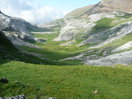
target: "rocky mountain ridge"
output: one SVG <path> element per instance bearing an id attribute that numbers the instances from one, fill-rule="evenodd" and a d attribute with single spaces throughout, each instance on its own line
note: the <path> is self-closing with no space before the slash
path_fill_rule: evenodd
<path id="1" fill-rule="evenodd" d="M 91 65 L 105 65 L 105 66 L 109 65 L 124 64 L 129 65 L 127 64 L 132 64 L 132 54 L 131 50 L 132 46 L 130 44 L 131 40 L 128 36 L 132 37 L 132 16 L 131 12 L 132 12 L 131 6 L 132 2 L 131 0 L 103 0 L 97 4 L 94 5 L 90 8 L 86 8 L 83 14 L 82 13 L 78 13 L 79 9 L 76 10 L 67 15 L 64 19 L 64 23 L 60 31 L 60 32 L 59 36 L 53 41 L 66 41 L 66 43 L 60 45 L 67 46 L 73 45 L 70 42 L 82 41 L 76 46 L 81 46 L 90 45 L 90 46 L 87 51 L 77 56 L 69 58 L 66 59 L 68 59 L 75 60 L 73 59 L 81 60 L 84 64 Z M 85 6 L 84 8 L 80 9 L 81 10 L 79 11 L 84 10 Z M 78 12 L 77 13 L 77 14 L 74 13 Z M 123 45 L 123 50 L 122 48 Z"/>
<path id="2" fill-rule="evenodd" d="M 88 16 L 92 14 L 102 13 L 113 12 L 115 11 L 128 13 L 132 12 L 132 7 L 131 9 L 132 3 L 132 1 L 130 0 L 102 0 L 102 1 L 94 5 L 92 8 L 82 15 L 83 16 L 87 16 L 88 14 Z"/>
<path id="3" fill-rule="evenodd" d="M 31 30 L 35 30 L 39 29 L 37 27 L 32 25 L 28 22 L 27 22 L 24 20 L 19 18 L 11 17 L 5 14 L 0 11 L 0 31 L 3 31 L 6 36 L 16 45 L 24 46 L 27 45 L 29 46 L 30 44 L 27 42 L 35 42 L 35 40 L 31 33 Z"/>

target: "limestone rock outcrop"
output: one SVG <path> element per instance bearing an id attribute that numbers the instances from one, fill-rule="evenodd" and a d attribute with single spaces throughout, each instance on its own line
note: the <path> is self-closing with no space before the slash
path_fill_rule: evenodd
<path id="1" fill-rule="evenodd" d="M 63 18 L 64 23 L 60 31 L 60 32 L 59 36 L 54 40 L 57 41 L 68 41 L 64 44 L 60 45 L 67 46 L 72 44 L 74 42 L 71 41 L 75 41 L 79 40 L 83 41 L 77 46 L 81 46 L 90 45 L 90 46 L 87 51 L 84 52 L 77 56 L 64 59 L 65 60 L 81 60 L 84 64 L 91 65 L 105 66 L 112 65 L 122 64 L 127 65 L 131 65 L 132 63 L 132 51 L 131 53 L 132 48 L 131 44 L 132 40 L 131 41 L 130 36 L 132 36 L 132 0 L 102 0 L 102 1 L 94 5 L 81 8 L 78 9 L 70 13 Z M 72 43 L 68 43 L 71 42 L 73 42 Z"/>
<path id="2" fill-rule="evenodd" d="M 0 31 L 6 31 L 4 32 L 7 37 L 12 41 L 13 40 L 19 40 L 18 43 L 21 39 L 21 41 L 31 42 L 35 42 L 35 40 L 30 31 L 34 29 L 37 29 L 37 27 L 32 25 L 24 20 L 19 18 L 11 17 L 6 15 L 0 11 Z M 15 43 L 13 43 L 17 45 L 19 44 Z"/>

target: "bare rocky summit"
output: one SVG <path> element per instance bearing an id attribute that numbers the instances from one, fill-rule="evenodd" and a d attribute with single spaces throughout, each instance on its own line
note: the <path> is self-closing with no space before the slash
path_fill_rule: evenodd
<path id="1" fill-rule="evenodd" d="M 132 0 L 102 0 L 102 1 L 95 5 L 85 13 L 84 12 L 83 16 L 92 15 L 90 14 L 104 13 L 116 11 L 128 13 L 132 12 L 132 7 L 131 9 L 132 4 Z"/>

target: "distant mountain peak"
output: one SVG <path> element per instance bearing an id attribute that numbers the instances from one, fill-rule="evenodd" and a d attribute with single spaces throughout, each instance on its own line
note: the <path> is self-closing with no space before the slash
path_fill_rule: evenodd
<path id="1" fill-rule="evenodd" d="M 67 15 L 65 16 L 68 17 L 83 17 L 88 16 L 92 14 L 104 13 L 113 12 L 123 12 L 128 13 L 132 12 L 132 0 L 104 0 L 100 1 L 100 2 L 96 4 L 91 6 L 87 6 L 82 8 L 77 9 L 73 11 Z"/>
<path id="2" fill-rule="evenodd" d="M 101 3 L 103 6 L 109 8 L 109 9 L 123 12 L 132 12 L 132 0 L 102 0 Z"/>

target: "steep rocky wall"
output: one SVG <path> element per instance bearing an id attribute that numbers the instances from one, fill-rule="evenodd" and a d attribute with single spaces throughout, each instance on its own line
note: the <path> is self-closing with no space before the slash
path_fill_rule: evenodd
<path id="1" fill-rule="evenodd" d="M 32 35 L 30 31 L 31 30 L 37 27 L 33 26 L 29 23 L 24 20 L 21 19 L 8 16 L 1 12 L 0 13 L 0 30 L 2 31 L 6 31 L 9 33 L 7 34 L 6 32 L 6 36 L 10 38 L 8 39 L 16 39 L 14 38 L 19 39 L 20 39 L 24 41 L 31 41 L 35 42 L 35 40 Z M 15 33 L 12 33 L 13 32 Z"/>

